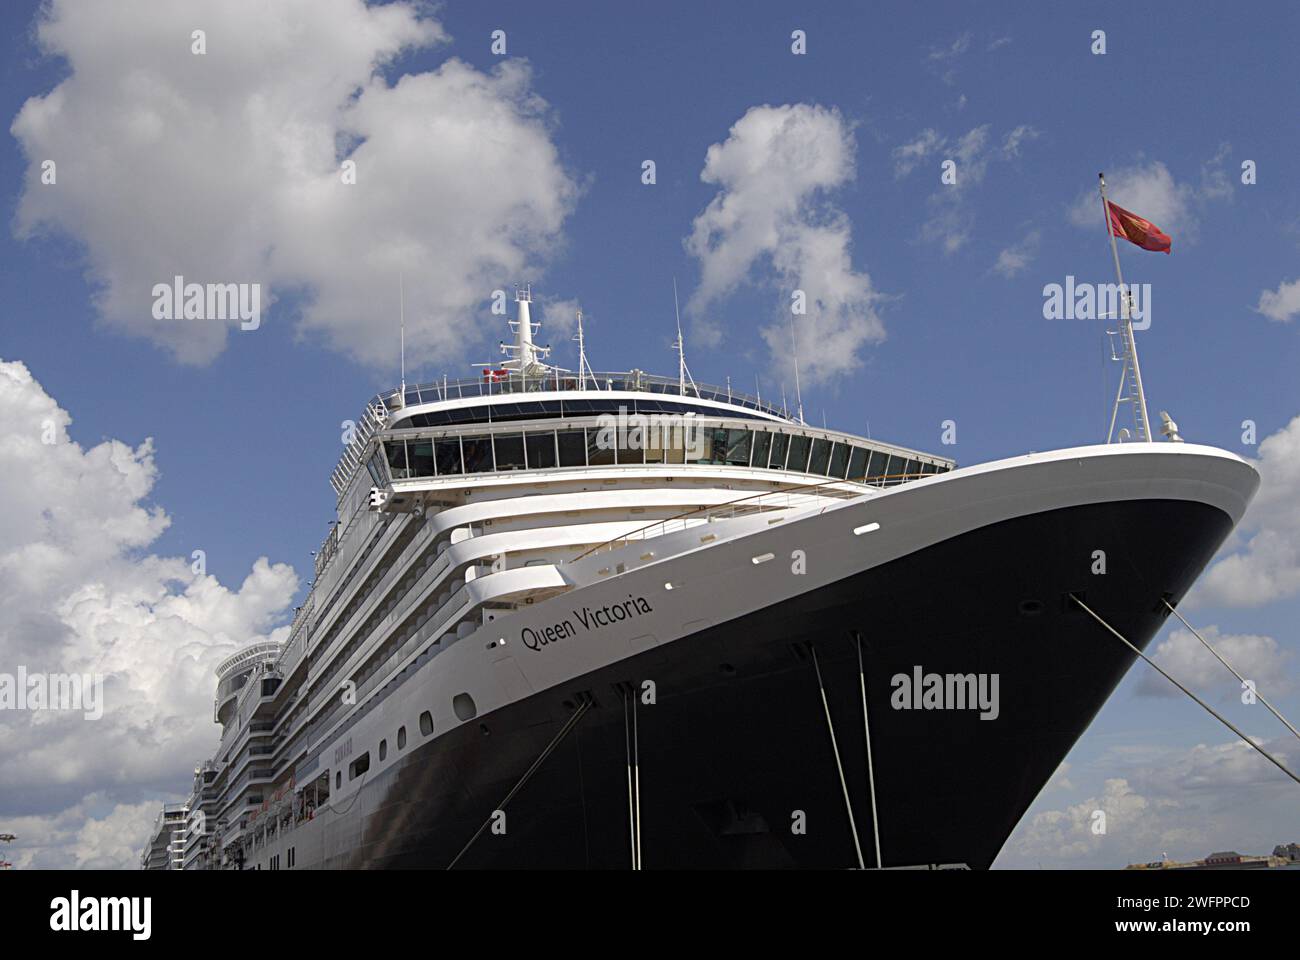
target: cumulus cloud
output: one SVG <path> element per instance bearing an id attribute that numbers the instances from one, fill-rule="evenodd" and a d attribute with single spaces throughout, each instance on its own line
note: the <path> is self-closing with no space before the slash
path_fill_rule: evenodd
<path id="1" fill-rule="evenodd" d="M 1300 278 L 1292 281 L 1281 283 L 1275 291 L 1266 290 L 1261 292 L 1256 311 L 1279 323 L 1289 323 L 1300 314 Z"/>
<path id="2" fill-rule="evenodd" d="M 1300 415 L 1260 443 L 1258 461 L 1254 462 L 1261 475 L 1260 489 L 1238 528 L 1239 546 L 1217 560 L 1197 585 L 1196 602 L 1208 602 L 1231 606 L 1255 606 L 1292 596 L 1300 591 L 1300 511 L 1296 506 L 1300 501 Z"/>
<path id="3" fill-rule="evenodd" d="M 1036 255 L 1041 241 L 1041 231 L 1033 230 L 1026 235 L 1023 240 L 1001 250 L 992 270 L 1009 279 L 1023 272 Z"/>
<path id="4" fill-rule="evenodd" d="M 967 202 L 971 189 L 984 180 L 992 163 L 1015 161 L 1024 144 L 1038 138 L 1039 132 L 1031 126 L 1022 124 L 1005 134 L 999 142 L 993 135 L 991 125 L 985 124 L 973 128 L 960 136 L 950 137 L 932 128 L 925 129 L 912 140 L 894 148 L 895 177 L 901 179 L 909 175 L 922 163 L 929 162 L 938 189 L 927 199 L 928 216 L 922 225 L 920 234 L 922 241 L 938 243 L 947 255 L 955 253 L 969 241 L 974 225 L 974 217 Z M 944 183 L 940 180 L 941 164 L 950 160 L 955 164 L 955 182 Z M 1009 253 L 1009 266 L 1014 265 L 1015 257 Z"/>
<path id="5" fill-rule="evenodd" d="M 186 787 L 185 769 L 212 751 L 219 731 L 210 718 L 216 663 L 247 643 L 286 636 L 282 622 L 299 583 L 292 568 L 259 559 L 237 590 L 226 587 L 209 575 L 194 571 L 189 558 L 159 556 L 146 551 L 171 522 L 163 510 L 146 502 L 159 473 L 149 440 L 134 448 L 112 439 L 86 449 L 68 438 L 69 417 L 20 363 L 0 361 L 0 499 L 7 505 L 0 515 L 0 672 L 99 674 L 103 676 L 103 713 L 89 720 L 82 711 L 0 710 L 0 768 L 10 772 L 0 799 L 0 821 L 24 841 L 13 853 L 36 856 L 27 840 L 50 847 L 34 866 L 132 866 L 139 852 L 135 834 L 119 829 L 122 821 L 151 823 L 158 804 Z"/>
<path id="6" fill-rule="evenodd" d="M 1267 696 L 1280 695 L 1290 691 L 1287 666 L 1290 655 L 1272 637 L 1249 634 L 1222 634 L 1217 624 L 1199 628 L 1200 635 L 1243 676 L 1250 680 Z M 1178 628 L 1156 647 L 1155 658 L 1170 674 L 1197 691 L 1218 691 L 1226 698 L 1236 699 L 1241 693 L 1240 684 L 1189 630 Z M 1181 692 L 1153 671 L 1145 671 L 1138 689 L 1141 694 L 1166 697 L 1182 697 Z"/>
<path id="7" fill-rule="evenodd" d="M 1022 868 L 1036 866 L 1113 869 L 1130 863 L 1150 861 L 1167 852 L 1172 859 L 1190 860 L 1220 849 L 1234 848 L 1244 853 L 1268 853 L 1275 844 L 1290 837 L 1294 822 L 1294 784 L 1244 741 L 1234 741 L 1171 749 L 1164 746 L 1128 745 L 1103 758 L 1098 765 L 1123 774 L 1109 777 L 1078 801 L 1031 812 L 1017 827 L 998 857 L 997 866 Z M 1256 741 L 1285 763 L 1297 756 L 1293 740 Z M 1105 833 L 1094 832 L 1098 811 L 1105 813 Z"/>
<path id="8" fill-rule="evenodd" d="M 53 0 L 41 16 L 37 34 L 42 51 L 67 63 L 67 75 L 53 90 L 27 100 L 11 127 L 29 162 L 15 223 L 18 236 L 64 235 L 80 243 L 101 319 L 116 330 L 149 338 L 186 363 L 206 364 L 222 351 L 235 321 L 154 319 L 152 287 L 181 274 L 189 283 L 261 283 L 263 313 L 274 299 L 295 296 L 297 330 L 369 365 L 389 366 L 395 361 L 398 276 L 405 275 L 408 357 L 415 364 L 460 350 L 479 337 L 465 315 L 487 303 L 493 289 L 516 276 L 537 274 L 557 242 L 577 192 L 551 141 L 549 108 L 533 91 L 527 62 L 510 58 L 486 73 L 452 57 L 430 72 L 403 75 L 391 84 L 382 73 L 400 56 L 446 43 L 444 29 L 409 2 L 370 6 L 359 0 L 289 0 L 271 5 L 228 0 L 149 0 L 124 6 Z M 194 29 L 205 30 L 206 54 L 191 53 Z M 56 184 L 41 183 L 42 163 L 56 162 Z M 355 162 L 355 184 L 344 183 L 344 162 Z M 292 320 L 273 310 L 269 323 Z"/>
<path id="9" fill-rule="evenodd" d="M 752 107 L 731 129 L 727 140 L 709 147 L 701 180 L 719 186 L 719 192 L 694 221 L 686 246 L 701 264 L 701 283 L 687 304 L 696 321 L 693 329 L 695 342 L 717 344 L 721 331 L 704 316 L 710 306 L 749 279 L 758 263 L 769 267 L 768 285 L 780 291 L 779 318 L 761 330 L 776 365 L 783 369 L 790 363 L 790 315 L 792 291 L 801 290 L 806 294 L 807 314 L 797 317 L 801 374 L 809 384 L 824 381 L 858 367 L 861 348 L 886 336 L 875 306 L 880 297 L 868 275 L 854 270 L 850 254 L 851 226 L 846 215 L 825 199 L 825 194 L 853 179 L 856 144 L 851 129 L 837 110 L 806 104 Z"/>
<path id="10" fill-rule="evenodd" d="M 1231 149 L 1227 144 L 1220 146 L 1214 157 L 1202 164 L 1199 183 L 1177 180 L 1162 161 L 1140 162 L 1106 172 L 1107 196 L 1115 203 L 1154 223 L 1173 238 L 1175 243 L 1196 241 L 1207 204 L 1230 197 L 1231 189 L 1224 166 Z M 1105 227 L 1099 196 L 1095 187 L 1080 193 L 1070 208 L 1069 217 L 1075 225 L 1085 229 Z"/>

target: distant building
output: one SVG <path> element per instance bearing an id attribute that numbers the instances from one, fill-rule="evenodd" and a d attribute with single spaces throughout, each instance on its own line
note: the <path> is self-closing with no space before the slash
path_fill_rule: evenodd
<path id="1" fill-rule="evenodd" d="M 1275 847 L 1273 851 L 1273 856 L 1292 861 L 1300 861 L 1300 843 L 1290 843 L 1286 844 L 1280 844 Z"/>
<path id="2" fill-rule="evenodd" d="M 1209 854 L 1204 860 L 1205 866 L 1219 866 L 1236 865 L 1242 862 L 1242 855 L 1234 851 L 1224 851 Z"/>

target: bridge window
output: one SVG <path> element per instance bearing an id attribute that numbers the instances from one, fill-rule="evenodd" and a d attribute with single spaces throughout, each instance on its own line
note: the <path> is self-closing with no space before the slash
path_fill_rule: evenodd
<path id="1" fill-rule="evenodd" d="M 529 433 L 525 435 L 525 442 L 528 468 L 533 469 L 543 469 L 555 467 L 557 462 L 555 434 L 552 430 L 542 433 Z"/>
<path id="2" fill-rule="evenodd" d="M 611 465 L 615 463 L 615 453 L 614 444 L 610 443 L 612 431 L 595 428 L 587 428 L 586 433 L 587 462 L 589 466 L 605 465 Z"/>
<path id="3" fill-rule="evenodd" d="M 399 440 L 385 442 L 387 460 L 391 477 L 395 480 L 407 478 L 408 474 L 406 456 L 405 442 Z"/>
<path id="4" fill-rule="evenodd" d="M 824 438 L 818 438 L 813 441 L 811 456 L 808 469 L 809 473 L 821 475 L 826 475 L 829 466 L 831 441 Z"/>
<path id="5" fill-rule="evenodd" d="M 751 431 L 741 429 L 728 429 L 726 439 L 726 444 L 723 454 L 723 460 L 727 465 L 748 466 L 750 462 Z"/>
<path id="6" fill-rule="evenodd" d="M 771 446 L 772 434 L 764 431 L 753 433 L 753 444 L 752 465 L 758 467 L 763 467 L 767 465 Z"/>
<path id="7" fill-rule="evenodd" d="M 496 470 L 500 471 L 520 469 L 526 469 L 523 434 L 508 434 L 494 436 Z"/>
<path id="8" fill-rule="evenodd" d="M 866 474 L 866 468 L 870 452 L 867 448 L 859 447 L 854 446 L 852 450 L 847 477 L 852 480 L 860 480 L 864 478 Z"/>
<path id="9" fill-rule="evenodd" d="M 462 447 L 464 463 L 465 473 L 491 472 L 493 468 L 493 461 L 492 442 L 490 436 L 462 437 Z"/>
<path id="10" fill-rule="evenodd" d="M 586 466 L 586 442 L 584 433 L 581 429 L 571 431 L 559 431 L 557 437 L 559 463 L 561 467 Z"/>
<path id="11" fill-rule="evenodd" d="M 435 475 L 435 464 L 432 440 L 415 440 L 407 442 L 407 456 L 410 475 L 414 477 L 430 477 Z"/>
<path id="12" fill-rule="evenodd" d="M 790 436 L 781 432 L 773 435 L 769 465 L 771 469 L 784 470 L 789 446 Z"/>
<path id="13" fill-rule="evenodd" d="M 786 464 L 786 469 L 795 472 L 806 472 L 811 445 L 811 437 L 796 435 L 790 438 L 790 450 Z"/>
<path id="14" fill-rule="evenodd" d="M 868 478 L 877 479 L 884 475 L 888 460 L 888 454 L 878 451 L 872 451 L 870 454 L 870 460 L 866 474 Z"/>
<path id="15" fill-rule="evenodd" d="M 458 437 L 435 440 L 435 456 L 437 472 L 440 476 L 463 474 L 460 441 Z"/>

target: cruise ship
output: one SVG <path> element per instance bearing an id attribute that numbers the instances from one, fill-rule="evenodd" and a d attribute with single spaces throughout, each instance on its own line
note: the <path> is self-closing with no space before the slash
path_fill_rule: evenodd
<path id="1" fill-rule="evenodd" d="M 692 380 L 678 333 L 679 376 L 592 372 L 582 347 L 577 372 L 549 365 L 526 289 L 519 291 L 508 360 L 470 379 L 403 386 L 370 401 L 331 478 L 339 512 L 315 558 L 315 579 L 284 643 L 256 642 L 218 668 L 214 715 L 222 734 L 215 756 L 197 767 L 176 857 L 154 857 L 187 869 L 430 868 L 987 868 L 1022 815 L 1136 659 L 1083 609 L 1081 601 L 1139 648 L 1148 643 L 1242 516 L 1258 485 L 1257 471 L 1236 455 L 1177 438 L 1073 447 L 958 467 L 951 458 L 807 424 L 801 412 Z"/>

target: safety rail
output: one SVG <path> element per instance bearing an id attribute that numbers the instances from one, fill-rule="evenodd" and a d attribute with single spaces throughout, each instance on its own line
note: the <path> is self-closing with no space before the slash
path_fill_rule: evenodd
<path id="1" fill-rule="evenodd" d="M 574 563 L 598 552 L 616 549 L 629 543 L 661 536 L 675 529 L 680 530 L 706 523 L 748 514 L 785 510 L 815 502 L 816 498 L 803 493 L 803 502 L 796 502 L 790 495 L 804 491 L 819 490 L 836 499 L 852 499 L 862 495 L 858 492 L 834 488 L 838 484 L 852 483 L 878 487 L 891 486 L 934 474 L 921 473 L 886 474 L 871 478 L 833 479 L 812 484 L 806 484 L 753 494 L 720 504 L 702 506 L 652 523 L 590 548 L 568 562 Z M 785 502 L 757 502 L 783 496 Z"/>

